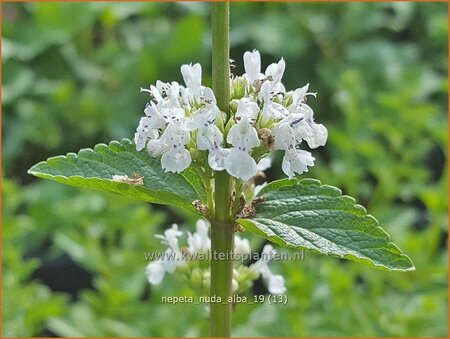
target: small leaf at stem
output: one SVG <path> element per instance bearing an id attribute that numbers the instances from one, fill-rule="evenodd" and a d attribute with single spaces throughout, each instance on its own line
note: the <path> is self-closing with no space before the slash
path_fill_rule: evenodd
<path id="1" fill-rule="evenodd" d="M 261 236 L 281 246 L 299 249 L 306 249 L 324 254 L 352 260 L 378 268 L 388 270 L 407 271 L 414 270 L 414 266 L 408 256 L 402 253 L 397 246 L 391 242 L 389 236 L 378 224 L 377 220 L 366 212 L 363 206 L 357 205 L 354 199 L 348 196 L 343 196 L 338 188 L 321 184 L 318 180 L 308 179 L 299 180 L 294 178 L 275 181 L 264 187 L 258 195 L 266 199 L 256 206 L 255 216 L 250 219 L 240 219 L 236 221 L 248 230 Z"/>

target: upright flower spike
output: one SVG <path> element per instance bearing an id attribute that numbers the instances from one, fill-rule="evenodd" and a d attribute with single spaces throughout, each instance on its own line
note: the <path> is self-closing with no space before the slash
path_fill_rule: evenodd
<path id="1" fill-rule="evenodd" d="M 218 2 L 212 5 L 212 50 L 213 82 L 217 97 L 217 103 L 212 90 L 201 85 L 201 68 L 199 64 L 182 65 L 181 70 L 186 87 L 175 82 L 165 83 L 158 81 L 148 89 L 140 89 L 150 93 L 150 101 L 146 106 L 135 135 L 136 151 L 132 149 L 129 140 L 113 141 L 108 145 L 100 144 L 94 148 L 49 159 L 32 167 L 28 173 L 41 177 L 74 185 L 134 196 L 143 200 L 174 206 L 198 212 L 213 223 L 210 241 L 207 222 L 198 222 L 194 234 L 189 233 L 187 241 L 189 247 L 180 249 L 179 238 L 182 234 L 176 225 L 156 237 L 167 246 L 163 257 L 147 265 L 147 275 L 150 284 L 161 284 L 165 274 L 175 272 L 178 266 L 188 282 L 210 289 L 210 295 L 222 302 L 209 302 L 210 313 L 211 337 L 227 337 L 231 336 L 232 293 L 242 294 L 259 275 L 264 279 L 270 293 L 286 293 L 284 278 L 270 271 L 268 264 L 276 253 L 270 245 L 264 247 L 261 259 L 251 266 L 234 267 L 235 263 L 229 259 L 211 260 L 209 268 L 202 264 L 189 264 L 195 255 L 184 257 L 187 252 L 194 254 L 210 250 L 215 254 L 232 253 L 234 237 L 236 254 L 250 252 L 248 241 L 237 236 L 234 231 L 245 229 L 288 248 L 304 249 L 365 263 L 377 268 L 400 271 L 414 271 L 413 263 L 390 240 L 375 218 L 366 213 L 365 209 L 335 187 L 323 185 L 317 180 L 281 180 L 268 186 L 254 200 L 255 186 L 262 175 L 252 176 L 267 165 L 262 161 L 273 148 L 284 151 L 282 169 L 289 176 L 307 171 L 314 159 L 310 153 L 299 147 L 307 143 L 311 149 L 326 144 L 327 129 L 314 121 L 312 108 L 306 104 L 307 97 L 316 95 L 309 91 L 309 85 L 287 92 L 281 80 L 286 67 L 284 59 L 267 67 L 265 74 L 261 74 L 261 59 L 258 51 L 248 52 L 244 55 L 246 74 L 229 78 L 229 2 Z M 194 168 L 181 175 L 163 174 L 156 161 L 148 161 L 148 157 L 138 153 L 145 149 L 153 156 L 161 158 L 161 166 L 168 172 L 181 172 L 192 164 Z M 129 178 L 128 173 L 135 168 L 145 176 L 134 172 Z M 224 173 L 216 173 L 220 170 L 227 170 L 234 178 Z M 303 213 L 305 204 L 309 213 Z"/>
<path id="2" fill-rule="evenodd" d="M 196 149 L 201 152 L 207 152 L 207 157 L 197 159 L 207 159 L 207 163 L 200 163 L 196 159 L 196 165 L 205 168 L 207 174 L 210 170 L 219 171 L 225 170 L 232 176 L 240 180 L 247 181 L 258 173 L 256 161 L 264 157 L 272 150 L 281 150 L 285 152 L 282 165 L 283 171 L 290 177 L 307 171 L 314 163 L 314 157 L 307 151 L 300 149 L 301 142 L 305 141 L 311 149 L 322 146 L 326 143 L 328 133 L 324 125 L 315 123 L 312 108 L 305 103 L 308 96 L 316 96 L 316 93 L 309 92 L 309 84 L 288 93 L 281 81 L 287 65 L 283 58 L 267 67 L 265 73 L 261 73 L 261 58 L 259 52 L 255 50 L 244 54 L 245 75 L 230 79 L 231 92 L 235 95 L 231 104 L 231 117 L 220 112 L 212 89 L 201 85 L 202 71 L 199 63 L 180 66 L 186 88 L 176 82 L 166 83 L 158 81 L 148 89 L 140 89 L 150 94 L 151 99 L 144 109 L 145 115 L 140 121 L 135 134 L 136 149 L 140 151 L 145 148 L 152 157 L 161 157 L 161 166 L 167 172 L 182 172 L 192 164 L 191 153 Z M 257 128 L 261 133 L 259 138 Z"/>
<path id="3" fill-rule="evenodd" d="M 155 285 L 161 284 L 167 272 L 168 273 L 174 273 L 179 271 L 183 274 L 190 273 L 190 281 L 194 286 L 192 287 L 206 286 L 210 284 L 210 269 L 205 265 L 198 265 L 197 258 L 202 261 L 206 258 L 212 258 L 204 255 L 211 252 L 211 240 L 209 236 L 210 228 L 210 223 L 201 219 L 196 222 L 195 233 L 187 232 L 187 247 L 180 245 L 180 238 L 184 235 L 174 223 L 171 228 L 166 230 L 163 235 L 155 235 L 155 238 L 160 239 L 161 243 L 167 246 L 164 252 L 158 259 L 148 264 L 146 270 L 147 277 L 150 284 Z M 233 259 L 236 263 L 233 272 L 233 278 L 232 287 L 234 292 L 244 293 L 251 285 L 252 281 L 262 275 L 270 287 L 271 293 L 281 293 L 284 282 L 283 277 L 273 274 L 267 266 L 268 261 L 272 259 L 273 249 L 268 253 L 268 248 L 265 249 L 260 261 L 249 267 L 244 265 L 242 261 L 246 260 L 251 253 L 250 243 L 247 238 L 243 238 L 238 235 L 234 235 L 234 240 Z"/>

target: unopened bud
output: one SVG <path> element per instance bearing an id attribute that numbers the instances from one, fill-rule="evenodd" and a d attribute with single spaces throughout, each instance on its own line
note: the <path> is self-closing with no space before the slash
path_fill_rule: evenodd
<path id="1" fill-rule="evenodd" d="M 266 128 L 262 128 L 258 130 L 258 136 L 261 140 L 264 145 L 266 145 L 267 149 L 270 150 L 272 149 L 274 141 L 272 133 L 270 129 Z"/>

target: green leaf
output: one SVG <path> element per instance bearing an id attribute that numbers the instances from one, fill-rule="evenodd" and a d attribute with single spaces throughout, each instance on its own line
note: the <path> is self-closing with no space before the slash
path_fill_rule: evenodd
<path id="1" fill-rule="evenodd" d="M 238 219 L 237 222 L 249 230 L 281 246 L 285 247 L 310 250 L 324 254 L 352 260 L 386 270 L 393 270 L 404 271 L 415 270 L 411 260 L 392 243 L 388 235 L 378 224 L 377 220 L 366 212 L 365 208 L 356 204 L 354 199 L 348 196 L 343 196 L 338 188 L 321 184 L 319 180 L 307 179 L 301 180 L 295 179 L 285 179 L 271 183 L 262 189 L 258 196 L 266 199 L 256 206 L 255 215 L 250 219 Z"/>
<path id="2" fill-rule="evenodd" d="M 174 173 L 165 173 L 161 167 L 160 160 L 152 157 L 146 152 L 137 152 L 133 143 L 129 139 L 124 139 L 120 142 L 112 141 L 109 145 L 99 144 L 92 149 L 81 149 L 78 154 L 69 153 L 65 156 L 59 156 L 50 158 L 33 166 L 28 173 L 41 178 L 52 180 L 77 187 L 88 188 L 136 197 L 142 200 L 153 203 L 179 206 L 191 211 L 197 212 L 191 203 L 199 197 L 191 184 L 181 175 Z M 126 175 L 131 179 L 134 172 L 143 178 L 143 185 L 139 186 L 126 183 L 112 181 L 112 175 Z"/>
<path id="3" fill-rule="evenodd" d="M 200 176 L 194 168 L 190 167 L 189 167 L 180 174 L 194 187 L 194 188 L 200 201 L 205 204 L 207 200 L 207 193 L 203 179 Z"/>

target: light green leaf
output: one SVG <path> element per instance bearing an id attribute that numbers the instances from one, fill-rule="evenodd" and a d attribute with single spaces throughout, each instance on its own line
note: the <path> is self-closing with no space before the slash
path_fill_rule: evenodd
<path id="1" fill-rule="evenodd" d="M 281 246 L 299 249 L 307 249 L 324 254 L 352 260 L 383 269 L 403 271 L 415 270 L 411 260 L 392 243 L 388 235 L 378 224 L 377 220 L 366 212 L 363 206 L 357 205 L 354 199 L 348 196 L 343 196 L 340 190 L 335 187 L 323 185 L 317 180 L 309 179 L 300 180 L 294 179 L 285 179 L 270 183 L 257 195 L 266 199 L 256 206 L 255 216 L 250 219 L 238 219 L 237 222 L 249 230 Z"/>
<path id="2" fill-rule="evenodd" d="M 161 167 L 160 160 L 152 157 L 146 152 L 137 152 L 133 143 L 129 139 L 124 139 L 120 142 L 112 141 L 109 145 L 99 144 L 92 149 L 81 149 L 78 154 L 69 153 L 65 156 L 59 156 L 50 158 L 33 166 L 28 173 L 39 177 L 78 187 L 95 189 L 135 197 L 151 203 L 173 205 L 181 207 L 191 211 L 197 212 L 191 203 L 199 197 L 191 184 L 181 175 L 174 173 L 165 173 Z M 134 172 L 143 178 L 143 186 L 138 186 L 120 182 L 112 181 L 112 175 L 126 175 L 131 179 Z"/>

